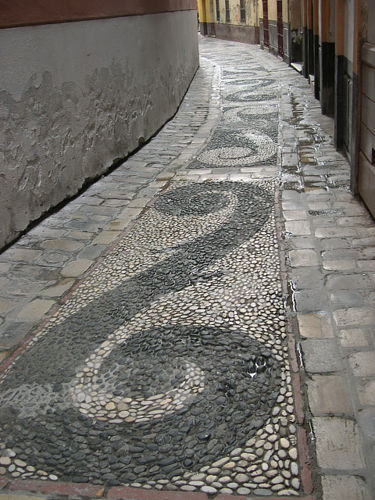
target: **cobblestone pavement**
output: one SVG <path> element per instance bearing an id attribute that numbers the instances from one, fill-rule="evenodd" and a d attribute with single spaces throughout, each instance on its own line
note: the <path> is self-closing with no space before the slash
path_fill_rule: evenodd
<path id="1" fill-rule="evenodd" d="M 176 116 L 140 151 L 29 232 L 0 256 L 2 375 L 0 381 L 0 498 L 111 498 L 203 500 L 209 498 L 294 498 L 334 500 L 368 500 L 374 497 L 375 437 L 375 359 L 373 334 L 375 319 L 375 225 L 363 207 L 348 191 L 349 169 L 347 162 L 332 146 L 330 119 L 323 117 L 306 80 L 278 59 L 253 46 L 201 38 L 201 66 Z"/>

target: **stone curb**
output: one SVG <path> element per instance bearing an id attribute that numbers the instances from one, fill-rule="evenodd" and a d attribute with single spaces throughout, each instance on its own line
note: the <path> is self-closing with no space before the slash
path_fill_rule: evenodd
<path id="1" fill-rule="evenodd" d="M 314 488 L 311 467 L 311 461 L 306 430 L 304 426 L 305 422 L 305 408 L 307 405 L 304 400 L 300 374 L 300 365 L 298 361 L 296 349 L 296 335 L 298 331 L 295 321 L 294 315 L 286 308 L 287 315 L 288 335 L 288 346 L 290 362 L 292 384 L 294 403 L 294 408 L 298 426 L 297 431 L 297 441 L 300 469 L 300 473 L 303 490 L 305 494 L 311 494 Z M 285 301 L 288 297 L 288 272 L 286 262 L 287 249 L 284 243 L 283 234 L 282 206 L 281 203 L 280 191 L 276 189 L 275 198 L 275 213 L 276 229 L 279 243 L 280 269 L 281 280 Z M 279 158 L 279 165 L 281 165 L 281 158 Z"/>
<path id="2" fill-rule="evenodd" d="M 221 500 L 264 500 L 266 497 L 269 500 L 289 500 L 297 497 L 293 496 L 270 496 L 264 497 L 221 494 L 215 495 L 210 495 L 200 492 L 166 491 L 162 491 L 139 489 L 127 487 L 109 487 L 95 486 L 88 484 L 83 484 L 64 482 L 59 482 L 32 480 L 19 480 L 9 481 L 5 479 L 0 479 L 0 499 L 5 490 L 11 492 L 10 496 L 16 500 L 18 493 L 25 492 L 29 492 L 39 494 L 65 496 L 69 496 L 88 498 L 108 498 L 128 500 L 206 500 L 210 499 Z M 315 500 L 314 496 L 309 495 L 298 497 L 300 500 Z"/>

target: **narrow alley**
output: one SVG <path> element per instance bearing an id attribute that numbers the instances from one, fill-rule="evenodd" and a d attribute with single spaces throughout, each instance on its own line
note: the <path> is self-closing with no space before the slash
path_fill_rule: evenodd
<path id="1" fill-rule="evenodd" d="M 0 361 L 0 499 L 46 498 L 175 499 L 181 500 L 238 499 L 370 500 L 375 497 L 375 264 L 375 223 L 359 200 L 350 194 L 348 161 L 333 147 L 331 118 L 324 117 L 306 78 L 258 46 L 200 37 L 200 67 L 176 115 L 150 141 L 119 166 L 33 228 L 0 255 Z"/>

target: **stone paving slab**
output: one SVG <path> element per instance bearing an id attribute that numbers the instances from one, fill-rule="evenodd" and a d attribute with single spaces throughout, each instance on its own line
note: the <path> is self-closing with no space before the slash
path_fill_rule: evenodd
<path id="1" fill-rule="evenodd" d="M 38 226 L 0 256 L 1 279 L 0 320 L 3 366 L 4 409 L 0 413 L 0 424 L 6 428 L 0 461 L 1 497 L 20 498 L 33 492 L 39 497 L 169 498 L 280 498 L 328 499 L 371 498 L 375 461 L 373 343 L 375 292 L 374 258 L 375 226 L 364 208 L 348 191 L 349 169 L 346 160 L 332 147 L 331 122 L 320 114 L 319 103 L 310 95 L 307 81 L 280 61 L 256 47 L 204 38 L 201 42 L 201 67 L 177 115 L 159 134 L 124 164 Z M 167 450 L 169 438 L 155 445 L 155 436 L 167 436 L 175 421 L 194 429 L 198 438 L 190 444 L 195 453 L 187 455 L 177 471 L 170 452 L 155 461 L 156 450 Z M 116 385 L 124 361 L 148 382 L 140 394 L 133 374 L 124 400 L 124 385 Z M 210 350 L 216 355 L 220 385 L 208 384 L 207 374 L 214 368 Z M 162 358 L 150 354 L 165 351 L 171 365 L 166 379 L 160 378 Z M 153 388 L 161 390 L 167 405 L 165 430 L 158 422 L 164 411 Z M 191 471 L 199 457 L 204 455 L 207 465 Z M 39 428 L 48 429 L 54 440 L 45 440 Z M 58 345 L 59 362 L 48 361 Z M 39 323 L 36 335 L 21 343 Z M 117 465 L 128 475 L 119 480 Z M 211 336 L 220 334 L 222 341 L 212 343 Z M 222 396 L 223 411 L 214 402 Z M 253 415 L 243 413 L 252 404 Z M 138 462 L 128 467 L 127 457 Z M 149 446 L 147 454 L 141 451 L 146 442 Z M 97 377 L 104 366 L 103 381 Z M 125 441 L 128 448 L 118 453 Z M 174 475 L 166 475 L 169 465 Z"/>
<path id="2" fill-rule="evenodd" d="M 310 437 L 316 444 L 318 469 L 322 476 L 322 495 L 324 499 L 359 498 L 371 498 L 375 495 L 374 474 L 374 418 L 371 412 L 371 399 L 361 398 L 361 388 L 367 387 L 373 376 L 373 359 L 374 304 L 370 299 L 374 286 L 374 276 L 371 272 L 374 241 L 370 239 L 375 226 L 365 207 L 349 193 L 349 167 L 345 160 L 333 150 L 331 137 L 324 130 L 318 108 L 310 97 L 296 86 L 291 86 L 292 101 L 285 93 L 285 107 L 290 109 L 289 116 L 281 117 L 279 141 L 282 149 L 297 151 L 299 157 L 297 167 L 300 182 L 287 185 L 289 172 L 281 168 L 281 178 L 286 177 L 285 189 L 282 194 L 282 204 L 284 209 L 286 254 L 290 256 L 289 280 L 291 295 L 291 308 L 297 315 L 300 339 L 296 344 L 300 350 L 301 374 L 307 383 L 309 411 L 306 415 L 308 422 L 312 416 Z M 298 222 L 302 219 L 309 231 L 306 236 L 288 229 L 292 221 Z M 317 165 L 319 177 L 313 178 L 311 164 Z M 360 423 L 363 410 L 366 415 L 366 424 Z M 361 255 L 366 255 L 367 264 L 361 264 Z M 302 136 L 293 136 L 292 130 L 301 132 Z M 310 257 L 310 267 L 305 265 Z"/>

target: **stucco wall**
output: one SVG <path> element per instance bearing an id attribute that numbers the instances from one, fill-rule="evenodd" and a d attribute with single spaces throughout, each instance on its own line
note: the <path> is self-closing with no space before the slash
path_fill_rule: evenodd
<path id="1" fill-rule="evenodd" d="M 215 36 L 222 39 L 237 41 L 245 43 L 255 44 L 259 44 L 259 29 L 258 0 L 246 0 L 244 4 L 245 10 L 245 20 L 241 22 L 241 15 L 240 2 L 237 0 L 229 0 L 229 22 L 226 21 L 226 15 L 225 0 L 198 0 L 200 26 L 200 30 L 203 35 Z"/>
<path id="2" fill-rule="evenodd" d="M 198 66 L 198 54 L 195 10 L 157 14 L 4 29 L 0 30 L 0 247 L 12 240 L 34 220 L 67 197 L 75 194 L 87 179 L 94 178 L 106 170 L 116 158 L 122 158 L 137 147 L 140 141 L 146 140 L 166 121 L 174 114 Z"/>
<path id="3" fill-rule="evenodd" d="M 245 0 L 246 18 L 246 22 L 244 23 L 241 22 L 240 11 L 240 4 L 239 0 L 229 0 L 230 16 L 230 24 L 235 25 L 243 25 L 245 24 L 252 27 L 259 27 L 259 13 L 258 0 Z M 226 17 L 225 0 L 218 0 L 219 4 L 220 14 L 220 23 L 225 23 Z M 214 0 L 214 4 L 216 0 Z"/>
<path id="4" fill-rule="evenodd" d="M 277 0 L 268 0 L 268 16 L 269 20 L 277 21 Z"/>
<path id="5" fill-rule="evenodd" d="M 344 54 L 347 59 L 351 62 L 353 62 L 353 54 L 354 38 L 353 40 L 354 30 L 353 24 L 354 16 L 354 0 L 346 0 L 345 11 L 345 37 Z"/>
<path id="6" fill-rule="evenodd" d="M 372 44 L 375 44 L 375 7 L 371 0 L 367 0 L 367 7 L 366 11 L 367 19 L 367 41 Z"/>
<path id="7" fill-rule="evenodd" d="M 284 0 L 283 2 L 282 0 L 282 12 L 283 22 L 289 22 L 289 8 L 288 1 Z"/>
<path id="8" fill-rule="evenodd" d="M 197 2 L 197 6 L 199 15 L 199 19 L 201 23 L 211 23 L 215 22 L 216 17 L 215 16 L 216 8 L 215 1 L 217 0 L 198 0 Z"/>
<path id="9" fill-rule="evenodd" d="M 289 16 L 290 26 L 292 30 L 300 29 L 303 25 L 302 14 L 302 8 L 300 0 L 290 0 L 289 5 Z M 284 19 L 285 22 L 288 19 Z"/>

